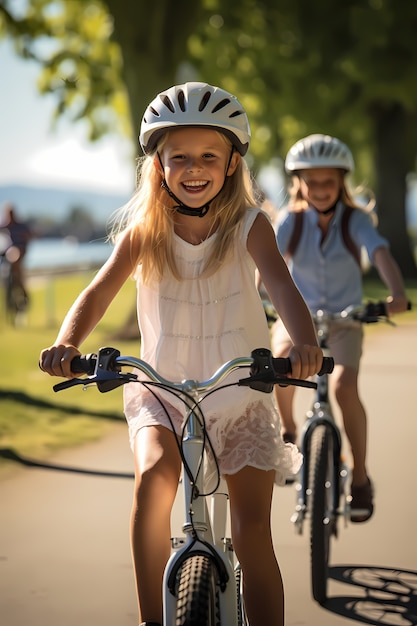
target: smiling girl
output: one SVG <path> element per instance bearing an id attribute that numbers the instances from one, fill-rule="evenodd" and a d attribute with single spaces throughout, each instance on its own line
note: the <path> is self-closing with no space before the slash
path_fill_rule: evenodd
<path id="1" fill-rule="evenodd" d="M 309 313 L 276 246 L 274 231 L 267 216 L 257 207 L 244 158 L 250 142 L 250 131 L 246 113 L 235 97 L 223 90 L 201 82 L 174 86 L 158 95 L 145 111 L 139 139 L 145 156 L 140 165 L 138 187 L 132 200 L 120 215 L 113 254 L 68 312 L 55 343 L 41 353 L 41 367 L 51 375 L 71 377 L 70 364 L 86 337 L 90 334 L 125 281 L 132 275 L 138 286 L 138 316 L 142 340 L 140 355 L 167 379 L 207 379 L 224 361 L 251 353 L 254 348 L 270 346 L 269 331 L 254 279 L 257 267 L 292 340 L 291 356 L 293 376 L 304 379 L 320 370 L 322 359 Z M 211 442 L 229 490 L 233 544 L 243 569 L 245 604 L 251 626 L 282 625 L 284 621 L 283 586 L 271 538 L 270 517 L 274 482 L 284 484 L 286 476 L 297 472 L 301 459 L 296 447 L 282 441 L 278 416 L 272 396 L 239 386 L 215 394 L 202 403 Z M 137 586 L 140 619 L 144 625 L 162 624 L 162 576 L 170 551 L 170 516 L 182 466 L 174 433 L 157 399 L 139 385 L 125 388 L 125 410 L 135 462 L 135 487 L 131 521 L 131 539 Z M 184 416 L 184 407 L 170 398 L 167 407 L 178 437 Z"/>
<path id="2" fill-rule="evenodd" d="M 406 311 L 408 303 L 401 274 L 397 264 L 390 253 L 388 241 L 379 234 L 370 216 L 354 199 L 347 182 L 347 175 L 354 170 L 354 161 L 349 147 L 337 138 L 321 134 L 312 134 L 298 141 L 288 152 L 285 163 L 286 172 L 291 175 L 290 204 L 282 213 L 277 230 L 277 239 L 280 250 L 287 259 L 294 280 L 313 314 L 322 309 L 330 313 L 338 313 L 351 306 L 361 306 L 363 297 L 360 252 L 363 247 L 391 294 L 387 299 L 387 310 L 389 315 Z M 336 364 L 330 380 L 342 413 L 345 431 L 351 447 L 353 461 L 351 491 L 351 521 L 362 522 L 370 519 L 374 511 L 373 488 L 367 469 L 367 417 L 358 391 L 358 378 L 364 332 L 359 322 L 348 320 L 330 325 L 329 348 Z M 275 389 L 278 405 L 283 424 L 283 438 L 289 442 L 296 442 L 296 426 L 293 415 L 293 387 Z M 291 342 L 282 322 L 278 321 L 272 329 L 275 356 L 284 356 L 290 348 Z M 295 245 L 296 221 L 302 216 L 297 235 L 299 244 Z"/>

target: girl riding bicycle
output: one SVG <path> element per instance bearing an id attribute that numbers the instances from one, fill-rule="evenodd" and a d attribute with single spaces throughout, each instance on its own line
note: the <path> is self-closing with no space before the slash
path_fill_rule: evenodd
<path id="1" fill-rule="evenodd" d="M 294 280 L 313 314 L 320 309 L 336 314 L 352 305 L 361 305 L 363 297 L 360 252 L 364 246 L 370 259 L 392 295 L 387 299 L 387 310 L 389 314 L 405 311 L 408 304 L 400 271 L 389 250 L 387 241 L 378 233 L 369 216 L 354 200 L 346 182 L 346 175 L 354 169 L 353 157 L 348 147 L 337 138 L 315 133 L 300 140 L 288 152 L 285 163 L 286 172 L 292 176 L 289 206 L 280 219 L 277 229 L 277 239 L 280 250 L 287 260 Z M 369 520 L 373 512 L 373 489 L 366 467 L 367 433 L 366 414 L 358 392 L 358 373 L 362 348 L 363 332 L 360 322 L 348 320 L 343 324 L 339 322 L 331 323 L 328 342 L 331 355 L 336 362 L 331 381 L 343 418 L 345 431 L 351 446 L 353 461 L 351 493 L 351 518 L 355 523 Z M 278 406 L 283 425 L 283 440 L 296 442 L 296 425 L 292 412 L 294 387 L 280 388 L 275 387 Z M 278 321 L 272 329 L 274 356 L 285 356 L 290 346 L 290 340 L 282 323 Z"/>
<path id="2" fill-rule="evenodd" d="M 236 98 L 222 89 L 202 83 L 189 83 L 169 88 L 157 96 L 144 112 L 139 139 L 145 156 L 140 164 L 137 191 L 120 215 L 120 222 L 114 232 L 116 246 L 109 260 L 75 302 L 64 321 L 55 343 L 41 353 L 41 368 L 52 375 L 71 377 L 70 363 L 125 281 L 132 275 L 138 285 L 138 316 L 142 342 L 140 355 L 167 379 L 206 379 L 225 361 L 270 344 L 269 331 L 255 282 L 256 266 L 292 339 L 291 357 L 293 377 L 306 378 L 319 371 L 322 361 L 310 315 L 277 248 L 273 229 L 267 216 L 256 206 L 249 172 L 243 158 L 250 144 L 250 131 L 246 113 Z M 235 386 L 217 394 L 203 408 L 210 438 L 229 488 L 233 545 L 243 570 L 245 605 L 251 626 L 280 625 L 284 623 L 283 586 L 271 538 L 270 515 L 274 482 L 284 484 L 286 476 L 297 472 L 301 459 L 296 447 L 281 440 L 279 418 L 271 395 Z M 178 484 L 181 462 L 170 424 L 157 399 L 137 384 L 125 392 L 125 409 L 135 461 L 135 489 L 131 520 L 131 538 L 140 616 L 143 624 L 162 624 L 162 575 L 170 553 L 170 515 Z M 179 437 L 184 407 L 165 403 Z"/>

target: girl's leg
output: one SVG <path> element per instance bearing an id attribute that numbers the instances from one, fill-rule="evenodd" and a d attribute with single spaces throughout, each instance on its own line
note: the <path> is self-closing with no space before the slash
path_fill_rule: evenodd
<path id="1" fill-rule="evenodd" d="M 358 372 L 355 368 L 336 365 L 331 377 L 335 392 L 335 396 L 341 410 L 343 419 L 345 432 L 350 443 L 353 459 L 352 484 L 356 486 L 363 486 L 367 481 L 366 459 L 367 447 L 367 420 L 364 407 L 359 397 L 358 386 Z"/>
<path id="2" fill-rule="evenodd" d="M 293 414 L 293 407 L 295 391 L 295 386 L 279 387 L 279 385 L 275 385 L 274 390 L 275 398 L 282 427 L 281 435 L 284 440 L 291 443 L 296 443 L 297 427 Z"/>
<path id="3" fill-rule="evenodd" d="M 281 575 L 274 551 L 271 532 L 270 517 L 275 472 L 261 470 L 251 467 L 245 467 L 236 474 L 225 476 L 229 490 L 231 513 L 232 541 L 243 572 L 244 595 L 245 604 L 250 626 L 284 626 L 284 595 Z"/>
<path id="4" fill-rule="evenodd" d="M 284 440 L 293 443 L 296 441 L 297 426 L 293 414 L 293 405 L 295 390 L 295 386 L 281 387 L 274 385 L 274 393 L 279 415 L 281 420 L 282 430 L 281 434 Z M 287 357 L 291 348 L 292 344 L 287 331 L 280 320 L 272 327 L 272 344 L 275 357 Z"/>
<path id="5" fill-rule="evenodd" d="M 134 452 L 135 466 L 135 486 L 131 520 L 131 542 L 136 581 L 140 620 L 162 624 L 162 585 L 164 568 L 170 555 L 170 520 L 171 510 L 177 490 L 180 472 L 180 459 L 174 435 L 172 431 L 162 426 L 143 427 L 136 436 Z"/>

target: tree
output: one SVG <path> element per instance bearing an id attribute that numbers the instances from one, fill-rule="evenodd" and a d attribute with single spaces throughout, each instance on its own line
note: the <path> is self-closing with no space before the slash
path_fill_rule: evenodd
<path id="1" fill-rule="evenodd" d="M 375 187 L 381 230 L 390 239 L 392 251 L 406 276 L 415 277 L 415 266 L 407 235 L 405 213 L 406 175 L 415 169 L 417 137 L 417 51 L 414 40 L 417 23 L 417 5 L 400 3 L 395 0 L 347 0 L 336 7 L 333 0 L 279 0 L 266 0 L 261 4 L 253 0 L 243 0 L 238 4 L 215 0 L 211 3 L 213 16 L 190 40 L 195 65 L 208 80 L 216 79 L 219 67 L 224 68 L 224 80 L 243 93 L 258 95 L 247 103 L 251 118 L 255 122 L 254 153 L 262 149 L 260 144 L 267 142 L 267 153 L 284 153 L 296 139 L 312 132 L 327 132 L 341 138 L 354 150 L 358 172 L 356 180 Z"/>
<path id="2" fill-rule="evenodd" d="M 11 11 L 11 0 L 0 0 L 3 29 L 13 36 L 21 54 L 39 59 L 43 65 L 41 88 L 58 94 L 58 114 L 69 112 L 75 118 L 88 118 L 93 139 L 123 121 L 123 130 L 135 138 L 145 106 L 158 91 L 182 79 L 201 77 L 238 94 L 249 113 L 253 130 L 251 153 L 254 169 L 274 155 L 283 154 L 296 139 L 310 132 L 324 131 L 338 136 L 349 144 L 355 153 L 359 180 L 375 186 L 381 230 L 389 236 L 393 252 L 406 276 L 415 276 L 415 268 L 408 243 L 405 224 L 406 173 L 414 169 L 416 155 L 417 51 L 414 44 L 417 16 L 416 5 L 399 3 L 395 0 L 347 0 L 335 9 L 334 0 L 240 0 L 179 0 L 175 3 L 164 0 L 152 3 L 136 0 L 31 0 L 22 16 Z M 191 67 L 191 73 L 180 73 L 184 67 Z M 41 48 L 47 38 L 47 53 Z"/>

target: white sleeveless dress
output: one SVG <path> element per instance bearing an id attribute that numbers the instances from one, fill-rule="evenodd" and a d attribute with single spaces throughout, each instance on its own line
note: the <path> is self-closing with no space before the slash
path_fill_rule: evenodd
<path id="1" fill-rule="evenodd" d="M 247 249 L 247 236 L 261 209 L 248 209 L 235 242 L 233 255 L 211 276 L 199 277 L 215 240 L 216 232 L 199 245 L 192 245 L 175 235 L 174 240 L 176 263 L 183 279 L 178 281 L 169 274 L 160 281 L 145 285 L 141 282 L 140 267 L 136 275 L 138 294 L 138 317 L 141 334 L 141 358 L 148 362 L 166 379 L 176 381 L 185 379 L 206 380 L 226 361 L 235 357 L 250 356 L 252 349 L 270 347 L 270 336 L 263 307 L 255 283 L 255 264 Z M 301 465 L 302 457 L 295 446 L 283 442 L 280 433 L 280 423 L 273 396 L 244 387 L 232 386 L 211 394 L 199 404 L 204 413 L 208 433 L 222 474 L 234 474 L 247 465 L 264 470 L 276 469 L 276 484 L 283 484 L 288 476 L 295 474 Z M 141 385 L 134 383 L 125 386 L 124 395 L 125 414 L 128 422 L 131 446 L 139 429 L 146 426 L 163 425 L 170 428 L 169 421 L 159 402 Z M 180 434 L 185 412 L 184 405 L 170 394 L 153 388 L 164 401 L 176 430 Z M 238 370 L 230 375 L 221 385 L 246 376 L 246 370 Z M 210 462 L 206 472 L 208 478 L 214 467 Z"/>

